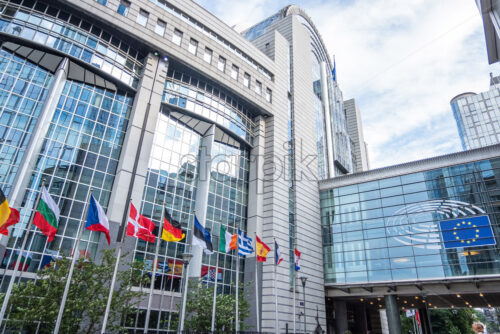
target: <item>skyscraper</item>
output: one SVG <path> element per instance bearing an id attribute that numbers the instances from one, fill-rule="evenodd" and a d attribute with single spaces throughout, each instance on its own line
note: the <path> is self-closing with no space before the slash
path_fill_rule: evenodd
<path id="1" fill-rule="evenodd" d="M 347 128 L 352 144 L 352 154 L 353 158 L 354 172 L 359 172 L 369 170 L 369 161 L 368 157 L 367 144 L 364 140 L 364 136 L 363 131 L 361 115 L 360 111 L 356 103 L 355 99 L 351 99 L 344 101 L 344 108 L 347 124 Z"/>
<path id="2" fill-rule="evenodd" d="M 136 313 L 128 315 L 126 326 L 129 330 L 173 331 L 180 295 L 180 277 L 200 277 L 202 267 L 214 265 L 218 255 L 223 273 L 218 293 L 233 293 L 236 274 L 242 280 L 253 280 L 254 256 L 237 259 L 234 254 L 216 253 L 210 257 L 194 247 L 189 273 L 184 273 L 175 266 L 189 246 L 195 211 L 200 223 L 217 238 L 221 224 L 232 234 L 239 228 L 252 237 L 256 234 L 270 246 L 275 238 L 286 256 L 274 277 L 273 262 L 263 264 L 260 285 L 262 289 L 261 323 L 263 331 L 276 331 L 273 291 L 276 283 L 279 306 L 279 331 L 283 332 L 299 319 L 311 332 L 318 322 L 326 328 L 319 189 L 316 181 L 354 171 L 351 148 L 343 107 L 342 91 L 332 77 L 332 64 L 320 35 L 310 18 L 297 6 L 289 6 L 247 31 L 244 37 L 194 2 L 178 0 L 75 0 L 57 1 L 35 0 L 0 1 L 0 184 L 12 206 L 21 209 L 21 220 L 9 237 L 1 236 L 4 278 L 12 274 L 9 266 L 26 228 L 42 178 L 46 178 L 49 191 L 62 211 L 56 238 L 49 244 L 37 229 L 26 247 L 33 259 L 24 278 L 33 278 L 45 255 L 68 255 L 74 245 L 90 189 L 105 210 L 110 222 L 112 241 L 116 240 L 118 227 L 127 220 L 127 203 L 130 198 L 139 211 L 159 227 L 164 206 L 187 232 L 187 239 L 177 243 L 160 241 L 159 262 L 173 267 L 158 274 L 154 288 L 150 322 L 145 324 L 146 301 L 141 302 Z M 154 246 L 128 237 L 124 246 L 130 260 L 153 261 Z M 307 307 L 300 307 L 301 296 L 289 288 L 300 286 L 293 268 L 293 248 L 302 251 L 301 275 L 308 278 L 304 294 Z M 108 245 L 98 233 L 86 231 L 80 246 L 93 258 Z M 254 305 L 249 325 L 255 328 L 255 310 Z M 235 261 L 241 261 L 239 273 Z M 8 280 L 2 279 L 2 289 Z"/>
<path id="3" fill-rule="evenodd" d="M 500 77 L 491 75 L 490 82 L 490 90 L 478 94 L 470 92 L 461 94 L 453 98 L 450 103 L 457 125 L 460 139 L 464 150 L 482 147 L 494 144 L 500 143 Z"/>
<path id="4" fill-rule="evenodd" d="M 489 63 L 491 64 L 499 61 L 500 57 L 500 0 L 476 0 L 476 4 L 479 10 L 482 17 L 485 35 L 488 58 Z"/>

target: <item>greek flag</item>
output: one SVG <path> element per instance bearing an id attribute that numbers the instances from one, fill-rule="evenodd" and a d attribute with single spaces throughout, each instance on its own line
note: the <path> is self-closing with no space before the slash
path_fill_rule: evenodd
<path id="1" fill-rule="evenodd" d="M 238 255 L 243 256 L 253 253 L 252 240 L 252 238 L 248 237 L 244 232 L 238 229 Z"/>

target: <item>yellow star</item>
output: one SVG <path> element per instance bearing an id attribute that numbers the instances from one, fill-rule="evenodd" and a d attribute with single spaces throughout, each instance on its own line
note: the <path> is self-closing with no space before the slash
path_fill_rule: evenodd
<path id="1" fill-rule="evenodd" d="M 458 229 L 456 228 L 458 227 L 454 227 L 454 230 Z M 458 225 L 459 225 L 459 224 L 458 223 Z"/>
<path id="2" fill-rule="evenodd" d="M 475 225 L 473 225 L 473 227 L 478 227 Z"/>
<path id="3" fill-rule="evenodd" d="M 461 240 L 461 243 L 464 243 L 464 240 Z"/>
<path id="4" fill-rule="evenodd" d="M 476 229 L 476 233 L 479 233 L 479 229 Z"/>
<path id="5" fill-rule="evenodd" d="M 463 221 L 462 224 L 463 225 L 467 224 Z"/>
<path id="6" fill-rule="evenodd" d="M 457 232 L 453 232 L 454 235 L 457 235 Z"/>
<path id="7" fill-rule="evenodd" d="M 471 240 L 474 242 L 476 242 L 476 239 Z"/>
<path id="8" fill-rule="evenodd" d="M 460 223 L 457 223 L 457 226 L 460 226 Z"/>
<path id="9" fill-rule="evenodd" d="M 471 222 L 468 222 L 468 225 L 471 225 Z"/>
<path id="10" fill-rule="evenodd" d="M 456 240 L 460 240 L 460 239 L 457 235 Z"/>
<path id="11" fill-rule="evenodd" d="M 476 238 L 479 238 L 479 236 L 480 235 L 476 234 Z"/>
<path id="12" fill-rule="evenodd" d="M 470 240 L 468 240 L 467 243 L 470 244 Z"/>

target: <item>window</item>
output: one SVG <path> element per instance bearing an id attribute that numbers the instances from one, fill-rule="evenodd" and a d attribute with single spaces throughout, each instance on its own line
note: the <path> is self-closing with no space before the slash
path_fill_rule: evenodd
<path id="1" fill-rule="evenodd" d="M 266 90 L 266 94 L 265 97 L 267 102 L 271 103 L 272 101 L 272 93 L 271 89 L 267 88 Z"/>
<path id="2" fill-rule="evenodd" d="M 217 66 L 220 71 L 225 72 L 226 60 L 226 59 L 220 56 L 219 55 L 218 65 L 219 66 Z"/>
<path id="3" fill-rule="evenodd" d="M 208 63 L 211 64 L 212 60 L 213 51 L 211 49 L 207 48 L 205 48 L 205 51 L 203 59 Z"/>
<path id="4" fill-rule="evenodd" d="M 256 81 L 255 88 L 255 92 L 260 95 L 262 94 L 262 83 L 258 81 Z"/>
<path id="5" fill-rule="evenodd" d="M 184 33 L 179 30 L 175 29 L 172 38 L 172 42 L 175 44 L 180 46 L 182 41 L 183 34 Z"/>
<path id="6" fill-rule="evenodd" d="M 102 5 L 106 6 L 107 2 L 107 0 L 96 0 L 96 2 Z"/>
<path id="7" fill-rule="evenodd" d="M 196 55 L 197 54 L 198 42 L 195 40 L 191 38 L 190 41 L 188 49 L 188 51 L 194 55 Z"/>
<path id="8" fill-rule="evenodd" d="M 139 14 L 138 14 L 136 22 L 141 25 L 145 27 L 147 24 L 148 19 L 149 15 L 150 14 L 146 11 L 142 9 L 140 9 Z"/>
<path id="9" fill-rule="evenodd" d="M 232 66 L 231 76 L 234 80 L 238 80 L 239 70 L 239 68 L 235 65 Z"/>
<path id="10" fill-rule="evenodd" d="M 120 0 L 120 2 L 117 9 L 117 13 L 118 13 L 124 16 L 127 16 L 130 6 L 130 2 L 126 0 Z"/>
<path id="11" fill-rule="evenodd" d="M 244 74 L 243 82 L 246 87 L 250 88 L 250 82 L 251 78 L 249 74 L 247 73 Z"/>
<path id="12" fill-rule="evenodd" d="M 161 36 L 165 36 L 164 35 L 166 28 L 166 23 L 163 21 L 159 19 L 158 18 L 155 28 L 155 33 Z"/>

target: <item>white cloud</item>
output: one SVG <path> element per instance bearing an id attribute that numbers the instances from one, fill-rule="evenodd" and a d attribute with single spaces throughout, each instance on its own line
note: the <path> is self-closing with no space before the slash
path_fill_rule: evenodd
<path id="1" fill-rule="evenodd" d="M 346 98 L 355 97 L 362 112 L 365 137 L 368 144 L 372 168 L 419 159 L 460 150 L 458 135 L 449 102 L 455 96 L 466 91 L 483 91 L 488 89 L 490 70 L 499 74 L 500 65 L 488 66 L 481 19 L 474 2 L 470 0 L 409 0 L 307 1 L 297 2 L 312 18 L 320 31 L 330 53 L 336 55 L 338 80 Z M 239 24 L 247 27 L 273 14 L 286 4 L 280 1 L 268 2 L 261 0 L 233 1 L 225 0 L 212 1 L 200 0 L 201 4 L 208 8 L 230 25 Z"/>

